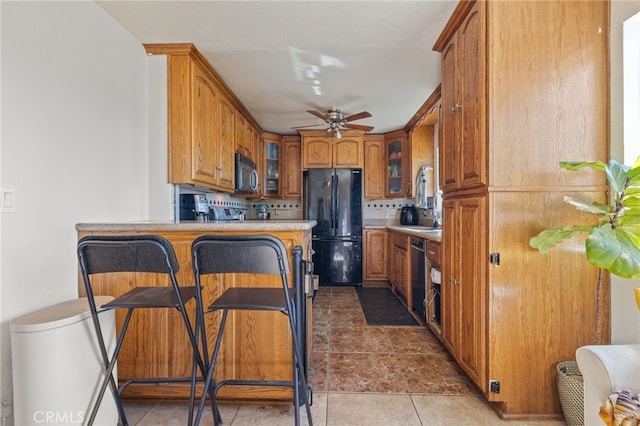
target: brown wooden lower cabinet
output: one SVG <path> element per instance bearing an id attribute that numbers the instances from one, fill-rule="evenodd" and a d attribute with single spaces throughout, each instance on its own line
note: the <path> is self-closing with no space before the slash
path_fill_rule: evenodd
<path id="1" fill-rule="evenodd" d="M 366 229 L 363 231 L 364 241 L 364 255 L 363 276 L 365 281 L 385 281 L 388 279 L 387 266 L 388 261 L 387 256 L 387 229 Z"/>
<path id="2" fill-rule="evenodd" d="M 572 222 L 578 224 L 587 223 L 589 216 L 578 217 L 572 209 L 546 207 L 562 205 L 564 196 L 590 198 L 590 202 L 602 202 L 603 194 L 598 191 L 589 192 L 498 191 L 490 193 L 445 198 L 443 205 L 442 272 L 442 317 L 441 338 L 457 362 L 503 418 L 516 419 L 553 417 L 561 412 L 555 381 L 555 367 L 559 362 L 575 359 L 575 349 L 583 345 L 607 343 L 610 339 L 609 300 L 609 279 L 602 275 L 600 331 L 596 326 L 598 270 L 584 259 L 584 240 L 577 238 L 566 241 L 554 248 L 554 253 L 546 256 L 529 247 L 528 241 L 538 230 Z M 598 330 L 601 338 L 596 340 Z"/>
<path id="3" fill-rule="evenodd" d="M 217 380 L 232 379 L 247 379 L 292 380 L 292 364 L 291 338 L 287 316 L 269 312 L 236 312 L 229 314 L 218 365 L 214 374 Z M 135 377 L 190 376 L 192 353 L 180 314 L 163 309 L 159 310 L 150 309 L 143 312 L 139 310 L 134 313 L 117 365 L 119 383 Z M 190 250 L 192 241 L 200 235 L 222 233 L 246 234 L 257 232 L 228 231 L 224 232 L 164 231 L 155 232 L 131 231 L 105 231 L 79 231 L 79 238 L 89 234 L 155 234 L 166 238 L 173 244 L 179 263 L 178 281 L 183 285 L 190 285 L 194 282 Z M 228 287 L 281 287 L 279 277 L 262 276 L 254 275 L 242 280 L 232 274 L 205 275 L 203 285 L 203 301 L 205 308 Z M 139 285 L 157 285 L 157 278 L 151 274 L 135 281 L 131 273 L 96 275 L 93 280 L 96 295 L 119 295 Z M 234 386 L 225 386 L 218 393 L 220 398 L 237 401 L 250 400 L 292 400 L 291 388 Z M 189 383 L 145 385 L 132 384 L 124 392 L 123 397 L 156 398 L 189 398 Z M 303 246 L 303 257 L 309 260 L 310 230 L 266 232 L 284 241 L 291 263 L 291 249 L 297 245 Z M 221 313 L 206 314 L 207 340 L 211 350 L 215 341 Z M 117 327 L 121 327 L 125 314 L 124 310 L 117 310 Z M 195 301 L 191 300 L 187 306 L 193 321 L 195 311 Z M 307 299 L 309 312 L 308 330 L 311 331 L 311 299 Z M 81 297 L 85 295 L 83 281 L 79 278 L 79 292 Z"/>

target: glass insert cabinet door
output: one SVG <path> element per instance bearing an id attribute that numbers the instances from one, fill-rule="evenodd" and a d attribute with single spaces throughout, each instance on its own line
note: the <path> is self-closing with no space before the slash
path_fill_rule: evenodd
<path id="1" fill-rule="evenodd" d="M 400 194 L 402 191 L 403 176 L 402 157 L 403 154 L 402 149 L 403 145 L 401 141 L 393 141 L 387 144 L 387 179 L 388 183 L 387 186 L 389 194 Z"/>
<path id="2" fill-rule="evenodd" d="M 265 176 L 265 182 L 264 195 L 276 196 L 280 194 L 280 145 L 277 143 L 268 142 L 265 146 L 266 153 Z"/>

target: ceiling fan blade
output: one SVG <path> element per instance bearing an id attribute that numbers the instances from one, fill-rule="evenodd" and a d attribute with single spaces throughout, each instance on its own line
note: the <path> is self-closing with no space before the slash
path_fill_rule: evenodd
<path id="1" fill-rule="evenodd" d="M 362 130 L 366 132 L 373 130 L 375 128 L 372 126 L 360 125 L 348 123 L 345 123 L 343 126 L 346 128 L 354 129 L 355 130 Z"/>
<path id="2" fill-rule="evenodd" d="M 322 123 L 324 124 L 317 124 L 302 126 L 293 127 L 290 129 L 301 129 L 305 128 L 314 127 L 325 126 L 326 124 Z"/>
<path id="3" fill-rule="evenodd" d="M 327 121 L 327 117 L 323 114 L 317 111 L 311 110 L 307 110 L 307 112 L 323 120 L 323 121 Z"/>
<path id="4" fill-rule="evenodd" d="M 362 111 L 362 112 L 355 114 L 349 116 L 344 118 L 343 121 L 347 122 L 361 119 L 371 117 L 371 115 L 370 113 L 366 111 Z"/>

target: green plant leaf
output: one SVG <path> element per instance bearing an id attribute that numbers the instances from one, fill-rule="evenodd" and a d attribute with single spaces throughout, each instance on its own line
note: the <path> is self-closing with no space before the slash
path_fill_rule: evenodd
<path id="1" fill-rule="evenodd" d="M 563 241 L 574 236 L 574 235 L 585 232 L 590 232 L 594 226 L 590 225 L 585 226 L 570 226 L 548 230 L 543 231 L 531 239 L 529 243 L 531 247 L 539 250 L 542 254 L 546 254 L 550 248 Z"/>
<path id="2" fill-rule="evenodd" d="M 610 213 L 610 209 L 608 205 L 605 205 L 597 203 L 590 204 L 578 199 L 568 196 L 563 197 L 563 201 L 574 206 L 579 210 L 600 215 L 601 214 L 606 214 Z"/>
<path id="3" fill-rule="evenodd" d="M 575 171 L 580 170 L 584 168 L 589 168 L 597 170 L 605 171 L 607 165 L 600 161 L 560 161 L 560 166 L 568 170 Z"/>
<path id="4" fill-rule="evenodd" d="M 634 278 L 640 276 L 640 250 L 636 244 L 640 240 L 640 236 L 635 235 L 635 245 L 628 228 L 613 228 L 608 224 L 598 227 L 593 228 L 588 237 L 586 243 L 586 252 L 587 258 L 594 266 L 608 270 L 612 273 L 624 278 Z"/>
<path id="5" fill-rule="evenodd" d="M 636 160 L 635 162 L 630 168 L 627 173 L 630 182 L 634 182 L 632 183 L 636 185 L 640 182 L 640 155 Z"/>
<path id="6" fill-rule="evenodd" d="M 612 159 L 606 167 L 605 171 L 608 181 L 611 186 L 613 193 L 619 194 L 623 192 L 626 188 L 628 179 L 627 174 L 629 167 L 618 162 Z"/>

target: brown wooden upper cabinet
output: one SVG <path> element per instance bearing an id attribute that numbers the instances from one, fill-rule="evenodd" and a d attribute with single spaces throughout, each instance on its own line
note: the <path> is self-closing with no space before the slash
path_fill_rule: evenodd
<path id="1" fill-rule="evenodd" d="M 317 168 L 364 168 L 364 132 L 356 130 L 341 130 L 342 138 L 338 139 L 324 130 L 299 130 L 302 140 L 302 169 Z"/>
<path id="2" fill-rule="evenodd" d="M 297 199 L 302 198 L 302 180 L 301 157 L 301 141 L 299 136 L 284 136 L 282 142 L 283 165 L 280 167 L 283 171 L 284 177 L 282 181 L 282 187 L 283 191 L 282 198 L 292 198 Z"/>
<path id="3" fill-rule="evenodd" d="M 385 196 L 391 198 L 396 197 L 404 197 L 411 193 L 411 179 L 408 175 L 407 168 L 410 164 L 409 151 L 406 146 L 406 135 L 403 130 L 384 134 L 386 158 L 386 181 Z"/>
<path id="4" fill-rule="evenodd" d="M 281 186 L 282 164 L 282 136 L 266 132 L 263 136 L 264 168 L 263 166 L 262 193 L 263 197 L 268 198 L 279 198 L 281 195 L 282 184 Z"/>
<path id="5" fill-rule="evenodd" d="M 169 182 L 176 184 L 194 184 L 232 193 L 234 189 L 234 134 L 233 109 L 225 99 L 206 66 L 194 54 L 169 55 L 168 62 L 170 80 L 168 88 L 169 109 Z M 192 88 L 185 91 L 185 87 Z"/>
<path id="6" fill-rule="evenodd" d="M 486 50 L 482 42 L 484 36 L 485 16 L 475 9 L 467 17 L 459 29 L 442 51 L 442 128 L 440 176 L 440 183 L 443 193 L 488 185 L 486 161 L 487 157 L 486 140 L 486 106 L 485 97 L 486 77 L 484 65 Z"/>
<path id="7" fill-rule="evenodd" d="M 233 192 L 235 187 L 235 174 L 234 151 L 240 152 L 257 162 L 257 147 L 261 130 L 247 111 L 193 44 L 146 44 L 145 48 L 148 54 L 167 55 L 168 101 L 168 182 L 174 184 L 189 184 L 224 192 Z"/>
<path id="8" fill-rule="evenodd" d="M 385 171 L 386 155 L 383 135 L 366 135 L 364 139 L 364 198 L 380 199 L 384 198 L 385 190 Z"/>
<path id="9" fill-rule="evenodd" d="M 302 198 L 301 148 L 300 139 L 298 136 L 284 136 L 271 133 L 264 133 L 263 138 L 263 174 L 262 197 L 267 198 Z"/>
<path id="10" fill-rule="evenodd" d="M 259 144 L 259 131 L 254 128 L 248 120 L 239 113 L 235 113 L 236 130 L 235 141 L 235 150 L 241 154 L 251 159 L 255 162 L 258 162 L 259 150 L 258 148 Z"/>

